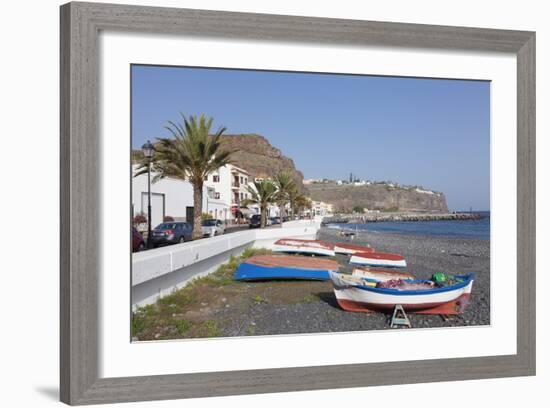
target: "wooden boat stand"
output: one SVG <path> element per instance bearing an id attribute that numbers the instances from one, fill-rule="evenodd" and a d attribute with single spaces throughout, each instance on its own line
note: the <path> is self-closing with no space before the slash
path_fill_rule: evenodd
<path id="1" fill-rule="evenodd" d="M 393 328 L 399 326 L 406 326 L 410 328 L 411 324 L 409 319 L 402 306 L 403 305 L 396 305 L 394 309 L 391 321 L 391 326 L 389 327 Z"/>

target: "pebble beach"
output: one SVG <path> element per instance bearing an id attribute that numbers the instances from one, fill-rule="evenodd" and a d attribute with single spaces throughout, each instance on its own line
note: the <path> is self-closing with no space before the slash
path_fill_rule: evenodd
<path id="1" fill-rule="evenodd" d="M 399 253 L 406 258 L 408 265 L 406 270 L 420 279 L 429 279 L 433 273 L 442 272 L 449 274 L 463 274 L 474 272 L 476 276 L 469 305 L 462 315 L 451 316 L 445 319 L 438 315 L 408 314 L 413 328 L 427 328 L 490 325 L 490 242 L 486 240 L 435 237 L 405 234 L 396 234 L 365 232 L 358 232 L 352 240 L 341 236 L 339 230 L 325 227 L 318 232 L 318 239 L 333 242 L 348 242 L 360 245 L 369 245 L 381 252 Z M 359 331 L 390 329 L 390 316 L 383 313 L 355 313 L 343 311 L 336 302 L 330 282 L 286 282 L 269 284 L 255 283 L 244 284 L 266 301 L 258 302 L 236 313 L 234 308 L 228 308 L 222 312 L 225 323 L 223 332 L 227 336 L 288 334 Z M 338 255 L 337 259 L 342 266 L 342 270 L 350 269 L 347 256 Z"/>
<path id="2" fill-rule="evenodd" d="M 181 328 L 179 333 L 172 325 L 158 325 L 158 318 L 153 318 L 153 326 L 141 332 L 136 339 L 145 340 L 202 337 L 224 337 L 270 335 L 390 330 L 391 315 L 383 313 L 355 313 L 342 310 L 336 301 L 331 281 L 277 281 L 237 282 L 231 280 L 220 285 L 212 284 L 195 285 L 192 293 L 169 300 L 163 299 L 163 303 L 174 303 L 169 305 L 170 318 L 191 322 L 191 329 Z M 484 240 L 363 231 L 357 232 L 352 239 L 341 235 L 341 230 L 323 226 L 319 231 L 317 238 L 329 242 L 347 242 L 359 245 L 370 245 L 380 252 L 398 253 L 406 258 L 408 267 L 403 269 L 421 279 L 428 279 L 437 272 L 454 275 L 476 273 L 469 304 L 463 314 L 444 317 L 437 315 L 408 314 L 413 329 L 430 328 L 490 325 L 490 240 Z M 348 256 L 336 255 L 341 272 L 351 272 Z"/>
<path id="3" fill-rule="evenodd" d="M 338 229 L 322 228 L 317 238 L 331 242 L 340 242 L 344 240 L 360 245 L 370 245 L 380 252 L 398 253 L 405 257 L 408 265 L 406 270 L 420 279 L 428 279 L 436 272 L 457 275 L 475 272 L 475 277 L 470 304 L 463 315 L 453 318 L 458 325 L 490 325 L 490 240 L 484 240 L 423 236 L 419 235 L 364 232 L 357 233 L 352 240 L 342 238 Z M 422 326 L 428 325 L 432 327 L 445 326 L 439 316 L 419 315 L 411 315 L 411 320 Z"/>

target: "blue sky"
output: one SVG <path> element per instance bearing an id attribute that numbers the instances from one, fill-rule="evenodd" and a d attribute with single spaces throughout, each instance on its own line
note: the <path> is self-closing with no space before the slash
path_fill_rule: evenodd
<path id="1" fill-rule="evenodd" d="M 293 159 L 297 168 L 308 178 L 348 179 L 351 171 L 361 179 L 389 180 L 404 184 L 416 184 L 445 193 L 450 210 L 488 210 L 490 205 L 490 82 L 473 81 L 343 75 L 145 66 L 133 65 L 132 70 L 132 146 L 137 149 L 147 140 L 170 135 L 163 127 L 168 120 L 179 120 L 179 112 L 189 115 L 203 113 L 214 118 L 214 127 L 225 126 L 228 134 L 254 133 L 263 135 L 285 155 Z"/>

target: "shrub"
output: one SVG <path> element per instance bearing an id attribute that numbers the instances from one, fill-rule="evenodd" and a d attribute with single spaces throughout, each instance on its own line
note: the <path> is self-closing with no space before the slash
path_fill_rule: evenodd
<path id="1" fill-rule="evenodd" d="M 189 321 L 184 319 L 176 322 L 175 325 L 177 332 L 181 335 L 185 334 L 192 326 L 192 323 Z"/>
<path id="2" fill-rule="evenodd" d="M 171 222 L 175 221 L 174 218 L 175 217 L 169 216 L 164 216 L 163 221 L 164 222 Z"/>
<path id="3" fill-rule="evenodd" d="M 136 225 L 147 223 L 147 218 L 144 213 L 140 213 L 136 215 L 135 215 L 133 219 L 133 224 Z"/>
<path id="4" fill-rule="evenodd" d="M 211 214 L 207 213 L 202 213 L 201 216 L 202 219 L 205 220 L 213 219 L 213 216 Z"/>

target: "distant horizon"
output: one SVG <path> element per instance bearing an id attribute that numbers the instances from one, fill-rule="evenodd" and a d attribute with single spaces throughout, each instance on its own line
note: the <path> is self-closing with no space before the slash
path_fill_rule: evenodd
<path id="1" fill-rule="evenodd" d="M 470 206 L 478 211 L 490 211 L 490 82 L 479 81 L 282 72 L 132 65 L 132 149 L 139 149 L 145 141 L 170 136 L 163 126 L 170 120 L 180 120 L 179 111 L 187 116 L 203 113 L 214 118 L 214 129 L 225 125 L 227 135 L 246 134 L 260 134 L 285 156 L 293 160 L 296 168 L 303 173 L 305 179 L 347 180 L 351 171 L 357 178 L 378 181 L 391 181 L 404 185 L 416 185 L 444 193 L 450 211 L 469 211 Z"/>

